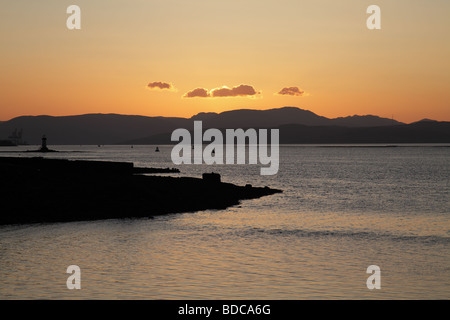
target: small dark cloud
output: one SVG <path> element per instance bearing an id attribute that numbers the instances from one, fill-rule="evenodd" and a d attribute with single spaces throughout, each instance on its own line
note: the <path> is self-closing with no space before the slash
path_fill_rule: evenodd
<path id="1" fill-rule="evenodd" d="M 297 87 L 286 87 L 277 93 L 280 95 L 284 95 L 299 96 L 303 96 L 305 92 L 299 88 Z"/>
<path id="2" fill-rule="evenodd" d="M 207 90 L 203 88 L 199 88 L 195 89 L 186 93 L 184 96 L 185 98 L 202 97 L 210 97 L 210 96 Z"/>
<path id="3" fill-rule="evenodd" d="M 148 84 L 148 88 L 153 89 L 173 89 L 173 88 L 172 84 L 163 82 L 152 82 Z"/>

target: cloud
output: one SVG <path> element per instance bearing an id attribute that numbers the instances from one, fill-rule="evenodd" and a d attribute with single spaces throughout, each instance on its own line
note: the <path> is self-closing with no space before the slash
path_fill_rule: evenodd
<path id="1" fill-rule="evenodd" d="M 225 87 L 220 88 L 212 89 L 210 93 L 212 97 L 226 97 L 247 96 L 252 96 L 258 94 L 255 89 L 251 86 L 247 85 L 239 85 L 239 86 L 231 88 Z"/>
<path id="2" fill-rule="evenodd" d="M 297 87 L 286 87 L 277 93 L 280 95 L 284 95 L 299 96 L 303 96 L 305 92 Z"/>
<path id="3" fill-rule="evenodd" d="M 188 98 L 197 97 L 211 97 L 215 98 L 220 97 L 233 97 L 254 96 L 260 93 L 255 90 L 252 86 L 246 85 L 240 85 L 235 87 L 229 88 L 225 86 L 218 88 L 213 89 L 209 91 L 203 88 L 198 88 L 191 91 L 185 94 L 184 97 Z"/>
<path id="4" fill-rule="evenodd" d="M 210 96 L 207 90 L 203 88 L 199 88 L 195 89 L 186 93 L 184 96 L 185 98 L 202 97 L 210 97 Z"/>
<path id="5" fill-rule="evenodd" d="M 160 90 L 167 89 L 173 89 L 173 85 L 169 83 L 161 82 L 152 82 L 148 84 L 148 88 L 153 89 L 162 89 Z"/>

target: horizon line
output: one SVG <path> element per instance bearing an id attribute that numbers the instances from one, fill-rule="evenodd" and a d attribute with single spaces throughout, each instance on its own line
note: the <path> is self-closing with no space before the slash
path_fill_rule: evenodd
<path id="1" fill-rule="evenodd" d="M 411 124 L 424 121 L 450 122 L 450 120 L 438 120 L 426 118 L 426 117 L 409 123 L 400 121 L 394 118 L 390 118 L 372 114 L 356 114 L 344 116 L 340 116 L 332 118 L 326 116 L 320 115 L 310 110 L 298 107 L 288 106 L 283 107 L 266 109 L 253 109 L 247 108 L 233 109 L 220 112 L 202 111 L 192 115 L 191 117 L 173 116 L 166 116 L 156 115 L 154 116 L 138 114 L 129 114 L 110 112 L 102 113 L 104 112 L 95 112 L 75 114 L 61 115 L 38 114 L 34 115 L 29 114 L 19 115 L 11 118 L 7 120 L 0 120 L 0 123 L 10 121 L 18 118 L 25 117 L 50 117 L 54 118 L 71 117 L 94 115 L 108 115 L 127 116 L 134 117 L 157 118 L 169 118 L 186 119 L 188 120 L 197 115 L 202 114 L 207 114 L 209 113 L 218 115 L 226 112 L 237 111 L 264 111 L 279 110 L 289 108 L 310 112 L 318 116 L 326 118 L 331 120 L 336 119 L 354 117 L 377 117 L 383 119 L 387 119 L 395 121 L 400 123 L 407 124 Z"/>

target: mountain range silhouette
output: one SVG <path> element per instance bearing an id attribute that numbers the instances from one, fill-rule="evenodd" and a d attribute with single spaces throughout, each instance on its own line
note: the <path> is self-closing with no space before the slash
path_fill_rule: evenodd
<path id="1" fill-rule="evenodd" d="M 170 141 L 171 132 L 178 128 L 185 128 L 192 131 L 194 120 L 201 120 L 204 128 L 232 129 L 239 128 L 280 128 L 280 143 L 446 143 L 450 142 L 450 122 L 444 122 L 425 119 L 409 124 L 402 123 L 392 119 L 384 118 L 373 115 L 357 115 L 332 119 L 318 115 L 310 111 L 294 107 L 284 107 L 275 109 L 263 110 L 252 110 L 244 109 L 228 111 L 220 113 L 200 113 L 190 118 L 174 117 L 152 117 L 133 115 L 107 114 L 91 114 L 68 116 L 20 116 L 7 121 L 0 122 L 0 139 L 4 139 L 17 128 L 23 129 L 25 139 L 31 144 L 39 144 L 43 133 L 49 137 L 49 144 L 57 145 L 138 144 L 165 144 L 176 143 Z"/>

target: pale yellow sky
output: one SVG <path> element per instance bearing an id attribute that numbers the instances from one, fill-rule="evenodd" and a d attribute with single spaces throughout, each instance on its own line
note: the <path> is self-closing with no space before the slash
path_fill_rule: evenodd
<path id="1" fill-rule="evenodd" d="M 372 2 L 357 0 L 274 1 L 270 0 L 221 1 L 207 0 L 179 1 L 119 0 L 97 1 L 30 1 L 17 0 L 4 3 L 0 14 L 0 67 L 0 121 L 23 115 L 65 115 L 91 113 L 113 113 L 155 116 L 191 116 L 199 112 L 218 112 L 239 108 L 266 109 L 287 106 L 297 106 L 327 117 L 373 114 L 410 122 L 426 118 L 450 121 L 450 44 L 448 40 L 450 5 L 448 0 L 405 0 Z M 227 86 L 231 88 L 241 85 L 252 86 L 259 94 L 254 96 L 194 98 L 182 98 L 186 93 L 197 88 L 211 89 Z M 366 29 L 366 9 L 372 3 L 381 7 L 382 30 Z M 67 30 L 66 25 L 66 7 L 76 3 L 81 9 L 81 30 Z M 297 87 L 306 92 L 301 96 L 285 96 L 274 94 L 286 87 Z M 151 82 L 165 82 L 173 84 L 175 90 L 150 90 L 146 85 Z"/>

